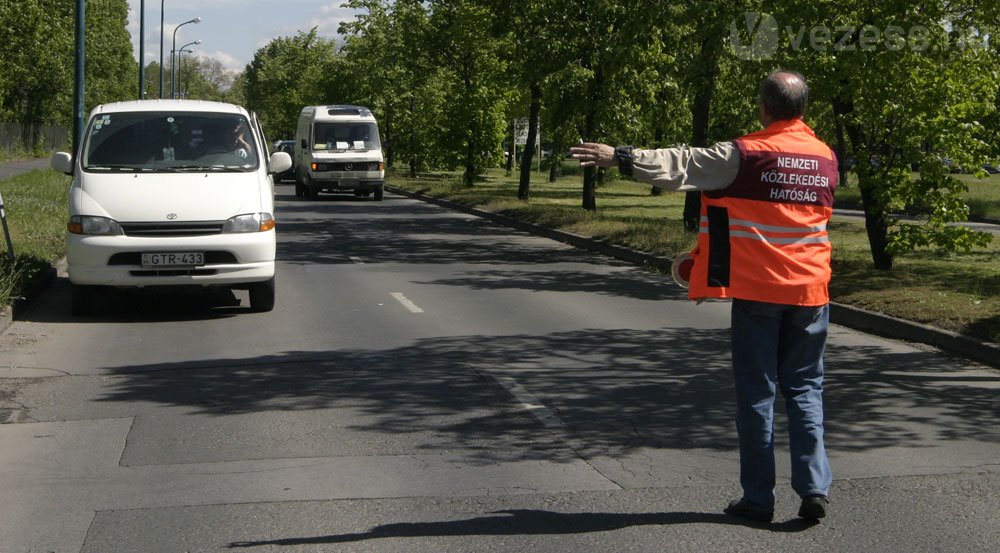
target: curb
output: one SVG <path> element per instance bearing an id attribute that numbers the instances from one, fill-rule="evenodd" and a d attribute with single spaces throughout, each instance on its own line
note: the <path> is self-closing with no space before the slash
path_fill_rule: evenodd
<path id="1" fill-rule="evenodd" d="M 44 274 L 30 289 L 26 291 L 24 296 L 16 298 L 10 305 L 4 306 L 0 310 L 0 333 L 4 332 L 16 319 L 20 318 L 37 297 L 51 285 L 55 281 L 57 274 L 57 267 L 50 267 Z"/>
<path id="2" fill-rule="evenodd" d="M 847 305 L 830 302 L 830 317 L 832 323 L 878 336 L 929 345 L 955 355 L 976 361 L 1000 369 L 1000 345 L 934 327 Z M 386 185 L 387 190 L 397 194 L 477 216 L 510 227 L 635 264 L 669 271 L 672 259 L 634 250 L 610 243 L 517 220 L 511 217 Z"/>

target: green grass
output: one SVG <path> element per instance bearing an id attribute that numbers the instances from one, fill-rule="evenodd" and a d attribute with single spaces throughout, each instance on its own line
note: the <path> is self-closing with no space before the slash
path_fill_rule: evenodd
<path id="1" fill-rule="evenodd" d="M 1000 220 L 1000 175 L 989 175 L 983 179 L 969 174 L 956 174 L 952 176 L 968 185 L 966 200 L 970 210 L 970 219 L 983 219 Z M 856 185 L 856 181 L 852 174 L 848 179 L 848 185 L 838 188 L 836 195 L 837 207 L 856 209 L 861 209 L 862 203 L 860 191 Z"/>
<path id="2" fill-rule="evenodd" d="M 844 222 L 837 219 L 831 225 L 831 236 L 834 246 L 834 275 L 830 287 L 833 300 L 965 334 L 1000 344 L 1000 242 L 995 240 L 987 250 L 958 254 L 940 254 L 935 251 L 923 250 L 898 258 L 892 272 L 876 271 L 873 267 L 863 223 Z M 692 248 L 695 238 L 680 224 L 684 195 L 675 192 L 652 197 L 649 186 L 622 180 L 612 180 L 598 187 L 596 213 L 582 210 L 581 178 L 575 175 L 563 178 L 554 183 L 546 182 L 545 175 L 534 173 L 529 201 L 517 200 L 517 176 L 507 177 L 499 170 L 489 173 L 472 188 L 463 186 L 459 173 L 434 173 L 415 179 L 389 175 L 389 183 L 395 186 L 514 217 L 519 219 L 669 257 Z M 998 193 L 988 187 L 1000 188 L 1000 182 L 977 183 L 987 198 Z"/>
<path id="3" fill-rule="evenodd" d="M 9 232 L 16 260 L 14 264 L 10 263 L 6 240 L 0 240 L 0 305 L 8 305 L 15 299 L 21 296 L 65 254 L 64 236 L 67 213 L 67 196 L 70 177 L 52 170 L 36 170 L 17 177 L 0 181 L 0 192 L 3 198 Z"/>

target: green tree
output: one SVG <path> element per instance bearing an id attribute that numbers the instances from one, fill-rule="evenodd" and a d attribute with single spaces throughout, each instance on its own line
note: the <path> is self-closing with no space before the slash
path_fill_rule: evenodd
<path id="1" fill-rule="evenodd" d="M 131 99 L 135 99 L 138 82 L 138 62 L 134 59 L 130 35 L 126 30 L 128 7 L 126 0 L 88 0 L 86 6 L 86 71 L 85 102 L 88 108 L 104 103 Z"/>
<path id="2" fill-rule="evenodd" d="M 972 39 L 983 32 L 997 8 L 985 9 L 974 1 L 922 2 L 918 9 L 911 2 L 800 2 L 776 15 L 786 27 L 802 31 L 785 35 L 777 59 L 790 65 L 808 68 L 815 103 L 829 105 L 828 116 L 820 120 L 818 131 L 831 137 L 841 128 L 846 136 L 847 156 L 855 161 L 854 169 L 862 196 L 873 262 L 877 269 L 891 270 L 894 257 L 927 245 L 945 250 L 969 249 L 987 244 L 991 237 L 951 223 L 967 220 L 968 209 L 963 200 L 965 185 L 947 173 L 945 158 L 965 166 L 979 166 L 986 154 L 982 119 L 994 110 L 998 83 L 996 76 L 997 60 L 995 52 Z M 892 214 L 915 207 L 926 213 L 922 224 L 907 223 Z"/>
<path id="3" fill-rule="evenodd" d="M 415 176 L 417 171 L 446 158 L 442 151 L 444 86 L 446 72 L 437 66 L 428 46 L 429 28 L 429 7 L 418 0 L 399 0 L 392 2 L 376 0 L 354 0 L 344 5 L 362 12 L 355 21 L 342 25 L 341 32 L 346 38 L 343 51 L 346 60 L 339 73 L 332 75 L 330 88 L 338 96 L 354 98 L 353 102 L 368 105 L 379 118 L 387 164 L 393 166 L 397 157 L 407 160 L 410 174 Z"/>
<path id="4" fill-rule="evenodd" d="M 486 32 L 490 27 L 490 12 L 481 3 L 465 0 L 431 1 L 431 12 L 427 37 L 432 55 L 450 77 L 446 84 L 446 119 L 444 123 L 444 148 L 464 166 L 463 181 L 468 186 L 472 186 L 475 180 L 487 167 L 494 166 L 500 161 L 500 147 L 505 131 L 505 106 L 511 92 L 503 82 L 504 65 L 499 53 L 501 40 Z"/>
<path id="5" fill-rule="evenodd" d="M 65 125 L 71 121 L 73 69 L 73 36 L 74 6 L 70 3 L 39 0 L 25 0 L 17 2 L 0 2 L 0 78 L 0 119 L 22 124 L 25 141 L 31 143 L 30 127 L 55 121 Z"/>
<path id="6" fill-rule="evenodd" d="M 324 93 L 325 73 L 337 62 L 335 44 L 330 40 L 319 38 L 314 27 L 308 32 L 299 32 L 296 36 L 276 38 L 257 51 L 245 71 L 244 80 L 245 84 L 246 106 L 257 113 L 268 136 L 294 136 L 298 116 L 303 106 L 323 103 Z"/>

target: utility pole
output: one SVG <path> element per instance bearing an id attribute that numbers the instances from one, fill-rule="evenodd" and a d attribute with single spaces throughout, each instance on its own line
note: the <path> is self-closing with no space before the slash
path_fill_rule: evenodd
<path id="1" fill-rule="evenodd" d="M 73 137 L 73 150 L 79 155 L 83 133 L 84 117 L 85 43 L 85 22 L 86 0 L 76 0 L 76 13 L 75 18 L 76 22 L 75 71 L 74 114 Z"/>
<path id="2" fill-rule="evenodd" d="M 138 99 L 140 100 L 144 99 L 145 77 L 144 45 L 145 13 L 145 0 L 140 0 L 140 25 L 138 46 L 139 54 L 139 90 Z"/>

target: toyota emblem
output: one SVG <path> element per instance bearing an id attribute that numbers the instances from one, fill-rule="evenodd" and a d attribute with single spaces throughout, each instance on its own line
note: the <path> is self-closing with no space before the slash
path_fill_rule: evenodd
<path id="1" fill-rule="evenodd" d="M 176 220 L 178 216 L 177 215 L 176 213 L 168 213 L 166 216 L 167 219 L 173 221 L 171 220 Z"/>

